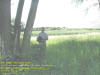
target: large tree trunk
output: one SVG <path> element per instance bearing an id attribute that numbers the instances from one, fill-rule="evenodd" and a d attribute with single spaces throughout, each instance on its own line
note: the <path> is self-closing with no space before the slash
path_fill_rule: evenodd
<path id="1" fill-rule="evenodd" d="M 30 40 L 32 31 L 35 18 L 38 4 L 39 0 L 32 0 L 31 6 L 28 18 L 26 26 L 24 33 L 24 35 L 22 45 L 22 51 L 25 52 L 29 49 L 30 45 Z"/>
<path id="2" fill-rule="evenodd" d="M 21 22 L 22 12 L 24 4 L 24 1 L 26 0 L 19 0 L 18 9 L 17 7 L 17 12 L 15 20 L 14 29 L 14 38 L 13 36 L 14 40 L 14 47 L 13 45 L 14 54 L 15 56 L 16 51 L 19 55 L 20 49 L 20 38 L 21 26 Z"/>
<path id="3" fill-rule="evenodd" d="M 0 0 L 0 39 L 1 37 L 0 44 L 1 53 L 2 52 L 4 53 L 2 54 L 11 55 L 10 44 L 10 30 L 11 18 L 11 14 L 10 10 L 11 12 L 10 4 L 10 0 Z"/>

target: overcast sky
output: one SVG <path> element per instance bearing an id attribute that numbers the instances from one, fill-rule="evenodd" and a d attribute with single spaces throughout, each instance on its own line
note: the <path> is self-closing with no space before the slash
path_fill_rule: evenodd
<path id="1" fill-rule="evenodd" d="M 38 6 L 36 17 L 34 25 L 36 27 L 42 27 L 42 26 L 46 27 L 44 26 L 48 27 L 46 26 L 51 27 L 51 26 L 53 27 L 57 26 L 58 28 L 58 26 L 63 27 L 78 28 L 82 28 L 83 26 L 83 28 L 92 27 L 99 27 L 100 21 L 99 23 L 100 17 L 99 13 L 100 14 L 98 7 L 97 0 L 92 0 L 92 1 L 90 0 L 83 2 L 83 4 L 78 7 L 75 7 L 75 6 L 71 4 L 71 0 L 40 0 Z M 24 8 L 23 13 L 22 20 L 25 24 L 26 23 L 29 10 L 30 6 L 31 0 L 25 0 Z M 18 6 L 18 0 L 12 0 L 12 5 L 11 9 L 12 8 L 11 12 L 12 18 L 14 18 L 16 14 L 17 4 Z M 85 11 L 88 10 L 88 12 Z"/>

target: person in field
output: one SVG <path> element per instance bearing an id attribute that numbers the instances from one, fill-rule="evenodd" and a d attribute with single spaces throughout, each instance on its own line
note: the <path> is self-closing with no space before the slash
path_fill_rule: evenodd
<path id="1" fill-rule="evenodd" d="M 46 40 L 48 40 L 48 35 L 49 34 L 45 33 L 45 28 L 43 27 L 42 26 L 41 31 L 38 35 L 37 38 L 38 43 L 39 41 L 39 47 L 40 55 L 39 53 L 41 60 L 42 62 L 45 58 L 46 46 Z"/>

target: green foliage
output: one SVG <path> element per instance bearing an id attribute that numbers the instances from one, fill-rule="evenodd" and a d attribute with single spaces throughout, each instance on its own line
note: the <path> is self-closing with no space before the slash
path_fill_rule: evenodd
<path id="1" fill-rule="evenodd" d="M 65 38 L 66 37 L 62 37 L 48 40 L 47 43 L 46 58 L 46 62 L 47 64 L 51 64 L 55 66 L 53 67 L 49 67 L 52 69 L 50 70 L 42 70 L 43 74 L 44 75 L 50 75 L 50 74 L 54 68 L 56 75 L 68 75 L 66 74 L 71 75 L 99 75 L 100 73 L 100 66 L 99 68 L 100 64 L 100 58 L 99 60 L 100 54 L 100 35 L 92 34 L 94 35 L 78 36 L 73 36 Z M 38 43 L 35 41 L 34 40 L 31 44 L 31 48 L 30 53 L 33 54 L 31 53 L 35 54 L 38 53 Z M 38 69 L 37 71 L 32 71 L 32 73 L 36 74 L 34 75 L 38 75 L 40 71 Z M 28 75 L 31 75 L 31 72 L 27 72 L 30 74 Z M 23 74 L 25 75 L 28 73 L 24 74 L 26 73 Z"/>
<path id="2" fill-rule="evenodd" d="M 56 65 L 57 68 L 60 68 L 60 71 L 56 71 L 60 73 L 61 74 L 56 74 L 58 75 L 63 74 L 61 75 L 66 75 L 68 72 L 68 75 L 94 75 L 92 74 L 96 73 L 96 75 L 99 75 L 100 72 L 97 70 L 100 69 L 100 67 L 97 66 L 100 66 L 99 62 L 100 62 L 99 58 L 100 56 L 100 36 L 96 35 L 88 35 L 86 36 L 81 36 L 77 37 L 75 36 L 68 38 L 64 38 L 64 37 L 56 39 L 53 39 L 47 42 L 47 56 L 48 60 L 47 58 L 49 64 L 51 63 Z"/>
<path id="3" fill-rule="evenodd" d="M 76 5 L 77 6 L 83 2 L 85 0 L 72 0 L 72 3 Z"/>
<path id="4" fill-rule="evenodd" d="M 55 71 L 56 75 L 99 75 L 100 73 L 100 44 L 100 35 L 96 34 L 87 34 L 89 35 L 80 36 L 72 35 L 74 36 L 66 37 L 60 37 L 53 39 L 49 39 L 47 42 L 46 57 L 46 61 L 45 59 L 46 64 L 50 64 L 54 66 L 47 68 L 44 70 L 28 70 L 24 72 L 20 72 L 16 75 L 30 75 L 34 74 L 35 75 L 39 75 L 40 71 L 41 73 L 42 71 L 43 75 L 51 75 L 51 72 Z M 39 51 L 38 46 L 39 45 L 37 41 L 33 40 L 31 42 L 31 46 L 30 50 L 29 50 L 26 52 L 28 57 L 32 57 L 31 63 L 32 62 L 34 64 L 39 64 L 39 58 L 42 58 L 38 56 Z"/>

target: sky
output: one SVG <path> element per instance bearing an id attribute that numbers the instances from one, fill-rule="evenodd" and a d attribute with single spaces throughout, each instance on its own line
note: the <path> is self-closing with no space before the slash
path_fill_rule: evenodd
<path id="1" fill-rule="evenodd" d="M 99 23 L 100 17 L 100 9 L 98 7 L 97 0 L 87 0 L 83 2 L 80 6 L 76 7 L 71 3 L 71 0 L 40 0 L 38 5 L 36 17 L 34 24 L 34 27 L 60 27 L 75 28 L 91 28 L 100 27 L 100 21 Z M 25 0 L 24 9 L 23 8 L 22 22 L 26 23 L 28 15 L 31 2 L 31 0 Z M 15 18 L 16 14 L 17 7 L 18 3 L 18 0 L 12 0 L 11 12 L 12 18 Z M 86 11 L 87 9 L 88 11 L 88 12 Z"/>

